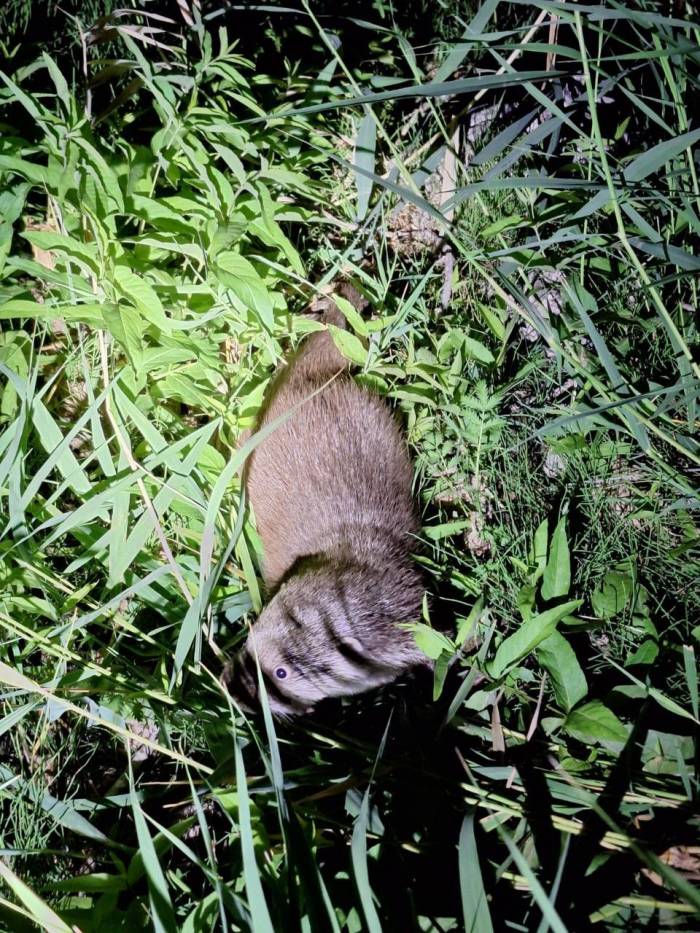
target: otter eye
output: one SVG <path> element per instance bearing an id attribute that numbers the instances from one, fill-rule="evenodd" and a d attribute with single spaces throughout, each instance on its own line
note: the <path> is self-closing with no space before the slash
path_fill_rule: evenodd
<path id="1" fill-rule="evenodd" d="M 278 667 L 275 671 L 275 676 L 279 679 L 285 679 L 287 676 L 287 670 L 283 667 Z"/>

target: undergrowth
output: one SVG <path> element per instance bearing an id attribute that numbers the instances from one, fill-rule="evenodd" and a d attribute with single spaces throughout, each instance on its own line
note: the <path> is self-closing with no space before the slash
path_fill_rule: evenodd
<path id="1" fill-rule="evenodd" d="M 236 11 L 211 4 L 115 11 L 92 22 L 88 6 L 49 53 L 9 33 L 0 85 L 0 502 L 0 875 L 0 923 L 7 930 L 473 930 L 696 929 L 698 909 L 698 640 L 697 250 L 700 209 L 693 103 L 697 93 L 698 23 L 655 2 L 593 5 L 488 1 L 476 9 L 447 4 L 347 9 L 324 4 Z M 315 325 L 303 311 L 342 278 L 352 281 L 370 303 L 365 317 L 347 307 L 348 330 L 337 339 L 361 380 L 399 410 L 412 451 L 423 527 L 416 558 L 424 566 L 430 594 L 414 632 L 436 672 L 351 701 L 324 703 L 311 718 L 281 724 L 239 712 L 217 680 L 265 599 L 257 571 L 260 552 L 241 489 L 241 432 L 252 426 L 275 366 Z"/>

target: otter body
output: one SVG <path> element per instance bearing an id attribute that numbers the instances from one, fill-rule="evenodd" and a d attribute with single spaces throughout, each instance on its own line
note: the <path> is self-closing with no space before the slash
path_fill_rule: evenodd
<path id="1" fill-rule="evenodd" d="M 355 384 L 328 331 L 313 333 L 274 380 L 258 424 L 259 430 L 287 413 L 287 417 L 252 453 L 247 463 L 246 486 L 264 551 L 263 576 L 271 598 L 253 627 L 233 673 L 234 687 L 252 699 L 257 691 L 257 654 L 272 709 L 278 716 L 309 712 L 320 699 L 358 693 L 391 681 L 412 666 L 427 662 L 409 633 L 398 624 L 419 620 L 423 593 L 421 573 L 409 555 L 419 525 L 411 492 L 412 468 L 400 430 L 386 402 Z M 325 322 L 343 320 L 333 308 L 324 317 Z"/>

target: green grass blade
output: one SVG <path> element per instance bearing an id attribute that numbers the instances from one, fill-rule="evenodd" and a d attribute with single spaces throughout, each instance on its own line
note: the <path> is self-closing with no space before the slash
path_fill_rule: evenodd
<path id="1" fill-rule="evenodd" d="M 460 886 L 465 933 L 494 933 L 486 893 L 484 888 L 474 830 L 474 814 L 467 814 L 464 818 L 460 832 L 458 850 Z"/>
<path id="2" fill-rule="evenodd" d="M 129 756 L 129 770 L 131 802 L 137 836 L 148 883 L 151 917 L 156 933 L 175 933 L 177 925 L 168 885 L 142 810 L 135 788 L 131 756 Z"/>
<path id="3" fill-rule="evenodd" d="M 355 219 L 359 224 L 366 216 L 372 191 L 372 177 L 374 173 L 376 142 L 376 123 L 370 114 L 364 114 L 358 126 L 354 157 L 355 165 L 360 167 L 365 171 L 356 174 L 357 200 Z"/>
<path id="4" fill-rule="evenodd" d="M 700 709 L 698 685 L 698 670 L 695 655 L 694 647 L 690 645 L 683 645 L 683 651 L 684 667 L 685 677 L 691 702 L 692 711 L 696 720 L 700 721 Z"/>
<path id="5" fill-rule="evenodd" d="M 27 910 L 27 916 L 31 917 L 41 929 L 47 933 L 72 933 L 72 929 L 28 886 L 20 879 L 4 861 L 0 858 L 0 876 Z"/>
<path id="6" fill-rule="evenodd" d="M 353 829 L 351 841 L 351 858 L 355 880 L 366 925 L 369 933 L 381 933 L 382 928 L 377 911 L 374 904 L 374 895 L 370 886 L 367 853 L 367 834 L 369 827 L 370 792 L 377 766 L 383 755 L 392 719 L 390 714 L 374 762 L 370 783 L 365 791 Z"/>
<path id="7" fill-rule="evenodd" d="M 367 857 L 367 833 L 369 825 L 369 789 L 363 796 L 362 802 L 353 829 L 351 843 L 351 855 L 354 875 L 365 921 L 369 933 L 381 933 L 382 927 L 374 903 L 374 896 L 370 884 Z"/>
<path id="8" fill-rule="evenodd" d="M 247 784 L 247 779 L 239 740 L 235 737 L 234 742 L 236 785 L 239 801 L 239 814 L 241 843 L 243 862 L 243 874 L 250 912 L 253 933 L 275 933 L 262 887 L 259 868 L 255 856 L 250 811 L 250 803 Z"/>
<path id="9" fill-rule="evenodd" d="M 529 889 L 535 902 L 539 908 L 553 933 L 570 933 L 561 919 L 552 900 L 547 894 L 530 866 L 505 829 L 498 827 L 499 835 L 506 845 L 520 872 L 527 880 Z"/>

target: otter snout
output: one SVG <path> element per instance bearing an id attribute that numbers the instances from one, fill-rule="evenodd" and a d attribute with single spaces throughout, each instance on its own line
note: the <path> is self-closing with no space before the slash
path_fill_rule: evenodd
<path id="1" fill-rule="evenodd" d="M 231 660 L 225 666 L 221 681 L 231 696 L 242 710 L 249 713 L 259 713 L 261 709 L 261 700 L 258 682 L 258 671 L 256 661 L 247 645 Z M 275 717 L 282 719 L 312 713 L 314 708 L 313 704 L 300 702 L 296 697 L 284 693 L 272 677 L 267 674 L 265 667 L 261 665 L 260 671 L 270 709 Z"/>
<path id="2" fill-rule="evenodd" d="M 252 671 L 246 659 L 251 657 L 245 648 L 235 656 L 227 661 L 220 679 L 221 683 L 240 708 L 247 712 L 254 712 L 259 703 L 257 680 L 257 673 L 253 662 Z"/>

